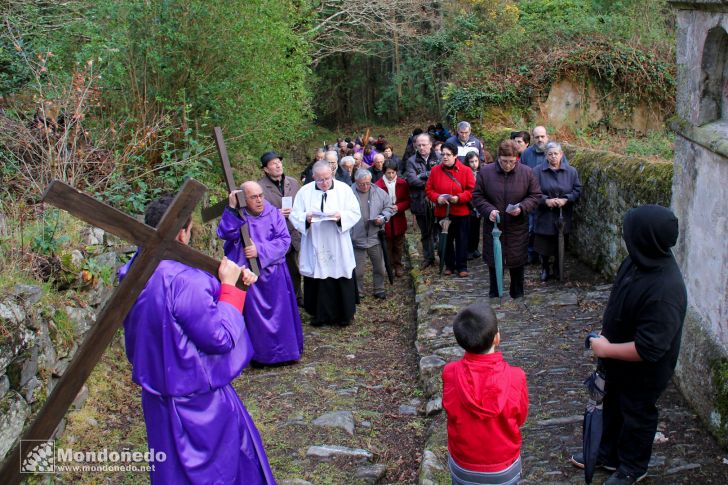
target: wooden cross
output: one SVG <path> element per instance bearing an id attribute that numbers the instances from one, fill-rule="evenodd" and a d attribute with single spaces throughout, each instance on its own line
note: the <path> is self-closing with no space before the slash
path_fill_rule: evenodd
<path id="1" fill-rule="evenodd" d="M 78 218 L 132 243 L 139 247 L 139 251 L 126 276 L 118 286 L 98 316 L 87 336 L 35 419 L 22 436 L 22 440 L 49 440 L 60 422 L 115 334 L 161 260 L 171 259 L 208 272 L 216 276 L 220 262 L 174 239 L 190 216 L 206 189 L 204 185 L 192 179 L 188 179 L 179 192 L 155 229 L 87 195 L 60 181 L 53 181 L 43 194 L 43 201 L 65 210 Z M 0 484 L 16 484 L 20 482 L 20 469 L 26 450 L 21 454 L 19 443 L 6 458 L 0 473 Z"/>
<path id="2" fill-rule="evenodd" d="M 214 138 L 220 155 L 222 168 L 228 192 L 230 193 L 238 188 L 235 184 L 221 128 L 216 126 L 214 129 Z M 212 206 L 202 211 L 202 218 L 205 223 L 222 215 L 224 209 L 228 204 L 228 200 L 224 200 L 219 203 Z M 241 239 L 244 247 L 248 247 L 254 245 L 249 234 L 248 224 L 244 224 L 240 227 Z M 241 219 L 245 221 L 246 217 L 244 211 L 246 204 L 243 192 L 240 192 L 236 195 L 238 203 L 238 212 Z M 248 259 L 251 271 L 260 276 L 258 257 Z"/>

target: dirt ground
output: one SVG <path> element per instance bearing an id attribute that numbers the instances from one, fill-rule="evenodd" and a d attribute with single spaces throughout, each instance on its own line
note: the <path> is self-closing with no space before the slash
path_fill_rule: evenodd
<path id="1" fill-rule="evenodd" d="M 247 368 L 234 384 L 259 429 L 275 476 L 277 480 L 302 479 L 318 485 L 357 483 L 356 472 L 364 463 L 342 459 L 328 461 L 306 457 L 307 448 L 316 445 L 334 445 L 366 449 L 374 455 L 370 463 L 387 465 L 384 483 L 415 483 L 428 420 L 416 414 L 409 414 L 421 395 L 417 380 L 417 361 L 414 346 L 414 311 L 413 292 L 409 277 L 397 278 L 393 287 L 387 284 L 388 299 L 383 301 L 372 297 L 371 278 L 368 274 L 365 281 L 365 297 L 358 307 L 354 322 L 350 327 L 311 327 L 304 312 L 305 351 L 302 360 L 295 365 L 257 369 Z M 81 409 L 69 413 L 66 431 L 58 445 L 81 451 L 98 449 L 146 451 L 146 437 L 138 387 L 130 381 L 131 370 L 124 354 L 121 331 L 94 371 L 89 383 L 89 398 Z M 98 483 L 127 484 L 148 483 L 147 473 L 95 473 L 60 473 L 53 478 L 54 483 Z M 353 436 L 342 429 L 316 426 L 311 422 L 321 415 L 334 411 L 351 411 L 355 422 Z"/>

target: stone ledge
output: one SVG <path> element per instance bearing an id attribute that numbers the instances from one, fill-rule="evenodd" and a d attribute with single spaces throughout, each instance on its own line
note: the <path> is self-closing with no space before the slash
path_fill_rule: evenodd
<path id="1" fill-rule="evenodd" d="M 696 126 L 682 119 L 678 118 L 670 122 L 670 128 L 680 136 L 728 159 L 728 120 L 722 120 L 710 123 L 700 126 Z"/>

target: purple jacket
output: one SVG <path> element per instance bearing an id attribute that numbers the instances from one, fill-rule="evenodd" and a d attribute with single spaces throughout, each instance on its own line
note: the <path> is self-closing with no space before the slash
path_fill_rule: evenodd
<path id="1" fill-rule="evenodd" d="M 242 315 L 231 303 L 219 302 L 220 284 L 212 275 L 175 261 L 162 260 L 124 321 L 127 358 L 132 363 L 132 379 L 142 387 L 142 401 L 149 449 L 165 453 L 165 461 L 156 461 L 149 477 L 152 484 L 246 483 L 257 484 L 274 484 L 275 480 L 270 469 L 261 438 L 251 418 L 230 382 L 238 376 L 251 359 L 253 351 Z M 134 258 L 119 271 L 122 280 L 133 262 Z"/>
<path id="2" fill-rule="evenodd" d="M 263 364 L 272 364 L 299 360 L 303 349 L 303 340 L 302 327 L 295 294 L 285 257 L 290 245 L 291 240 L 285 220 L 276 207 L 266 201 L 262 213 L 257 217 L 245 212 L 251 238 L 257 248 L 260 273 L 258 281 L 249 288 L 245 307 L 243 311 L 254 351 L 253 360 Z M 225 209 L 217 231 L 218 236 L 225 241 L 224 250 L 226 256 L 240 265 L 249 265 L 240 238 L 240 228 L 244 223 L 233 210 Z"/>

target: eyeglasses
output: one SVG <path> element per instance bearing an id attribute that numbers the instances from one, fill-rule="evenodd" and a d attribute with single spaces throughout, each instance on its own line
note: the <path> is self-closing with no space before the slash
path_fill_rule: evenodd
<path id="1" fill-rule="evenodd" d="M 249 199 L 256 200 L 265 198 L 263 194 L 257 194 L 255 195 L 250 195 L 245 198 Z"/>
<path id="2" fill-rule="evenodd" d="M 333 177 L 329 177 L 325 178 L 318 178 L 314 180 L 318 183 L 320 183 L 329 182 L 333 180 Z"/>

